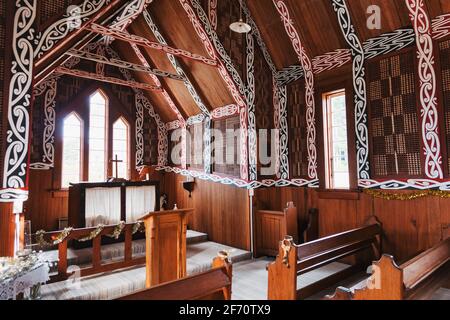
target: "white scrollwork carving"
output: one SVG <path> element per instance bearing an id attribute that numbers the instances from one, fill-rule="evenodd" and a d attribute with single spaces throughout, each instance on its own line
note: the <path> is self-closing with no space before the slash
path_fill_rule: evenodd
<path id="1" fill-rule="evenodd" d="M 314 80 L 314 75 L 311 61 L 308 56 L 303 46 L 299 35 L 295 27 L 291 18 L 290 13 L 284 1 L 285 0 L 273 0 L 274 5 L 279 13 L 287 34 L 291 40 L 294 49 L 305 73 L 306 94 L 305 92 L 306 105 L 307 139 L 308 157 L 308 177 L 311 179 L 317 179 L 317 160 L 316 137 L 315 114 Z"/>
<path id="2" fill-rule="evenodd" d="M 20 191 L 15 189 L 25 189 L 27 186 L 27 173 L 28 145 L 30 134 L 30 113 L 32 90 L 34 55 L 34 48 L 31 42 L 35 33 L 33 26 L 36 16 L 36 0 L 17 0 L 13 26 L 12 49 L 13 54 L 12 59 L 11 76 L 8 95 L 7 117 L 8 121 L 8 128 L 6 136 L 7 147 L 5 151 L 3 179 L 3 188 L 8 190 L 1 190 L 0 201 L 6 201 L 20 197 L 26 197 L 26 191 Z"/>
<path id="3" fill-rule="evenodd" d="M 423 0 L 406 0 L 407 5 L 416 35 L 417 48 L 419 60 L 420 96 L 422 123 L 422 137 L 425 151 L 425 173 L 428 178 L 435 179 L 442 179 L 443 175 L 441 149 L 441 146 L 438 132 L 439 128 L 439 118 L 437 108 L 437 83 L 434 62 L 433 41 L 431 35 L 431 27 L 429 18 L 425 10 Z"/>
<path id="4" fill-rule="evenodd" d="M 365 52 L 360 40 L 356 34 L 353 26 L 348 8 L 345 0 L 331 0 L 333 4 L 333 8 L 337 15 L 339 24 L 346 41 L 352 49 L 353 61 L 353 78 L 355 94 L 355 120 L 357 140 L 356 142 L 357 152 L 357 157 L 358 179 L 370 179 L 369 168 L 370 170 L 369 159 L 368 132 L 367 105 L 367 97 L 364 62 L 365 62 Z"/>

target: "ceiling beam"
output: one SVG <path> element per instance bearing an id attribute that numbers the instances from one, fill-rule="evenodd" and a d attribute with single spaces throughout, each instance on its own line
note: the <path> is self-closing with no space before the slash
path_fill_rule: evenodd
<path id="1" fill-rule="evenodd" d="M 54 72 L 61 75 L 67 75 L 87 79 L 108 83 L 134 88 L 138 88 L 144 90 L 156 92 L 162 92 L 161 87 L 151 85 L 137 82 L 133 81 L 123 80 L 118 78 L 110 77 L 88 72 L 87 71 L 70 69 L 63 67 L 57 67 Z"/>
<path id="2" fill-rule="evenodd" d="M 108 3 L 108 1 L 104 0 L 94 4 L 90 0 L 86 0 L 79 6 L 74 6 L 69 13 L 65 14 L 62 18 L 58 20 L 50 26 L 41 34 L 35 50 L 35 67 L 39 68 L 54 57 L 61 49 L 79 36 L 86 28 L 90 23 L 99 21 L 113 11 L 121 2 L 120 0 L 113 0 Z M 92 16 L 90 19 L 86 18 Z"/>
<path id="3" fill-rule="evenodd" d="M 178 49 L 174 48 L 151 41 L 143 37 L 135 35 L 132 35 L 126 32 L 105 27 L 95 23 L 88 25 L 87 29 L 91 31 L 105 36 L 109 36 L 113 37 L 117 40 L 120 40 L 149 49 L 162 51 L 168 53 L 184 58 L 199 62 L 211 66 L 217 66 L 217 60 L 209 59 L 200 55 L 192 53 L 182 49 Z"/>
<path id="4" fill-rule="evenodd" d="M 167 56 L 173 67 L 176 70 L 177 74 L 185 79 L 184 83 L 189 93 L 201 112 L 200 116 L 205 122 L 204 146 L 203 155 L 204 169 L 206 173 L 211 173 L 211 133 L 209 129 L 211 128 L 211 116 L 209 110 L 204 103 L 202 99 L 178 60 L 174 55 L 168 53 Z M 144 19 L 157 40 L 164 45 L 169 45 L 159 30 L 158 26 L 156 25 L 148 11 L 143 12 Z M 186 124 L 189 125 L 189 118 Z M 199 119 L 198 115 L 195 119 Z"/>
<path id="5" fill-rule="evenodd" d="M 403 49 L 415 43 L 415 37 L 414 30 L 406 28 L 407 29 L 400 29 L 380 35 L 380 36 L 369 39 L 363 43 L 363 46 L 366 60 L 371 59 L 386 54 Z M 337 49 L 337 50 L 317 56 L 312 59 L 313 69 L 314 74 L 319 74 L 325 71 L 333 70 L 349 63 L 352 61 L 352 54 L 350 49 Z M 277 80 L 280 85 L 287 85 L 304 77 L 303 68 L 299 65 L 294 65 L 285 68 L 277 73 Z"/>
<path id="6" fill-rule="evenodd" d="M 39 85 L 48 76 L 53 72 L 56 67 L 63 65 L 69 60 L 63 53 L 51 60 L 48 60 L 46 64 L 43 65 L 34 73 L 35 85 Z M 80 48 L 83 49 L 93 41 L 97 35 L 96 33 L 89 32 L 81 37 L 72 45 L 68 49 Z M 124 4 L 106 17 L 102 23 L 107 24 L 118 15 L 125 10 L 127 5 Z M 52 34 L 54 38 L 64 37 L 65 31 L 64 27 L 62 30 L 58 29 L 54 30 Z M 68 24 L 69 18 L 66 17 L 66 24 Z"/>
<path id="7" fill-rule="evenodd" d="M 210 115 L 209 109 L 207 108 L 202 99 L 183 68 L 177 58 L 173 55 L 168 53 L 167 56 L 169 60 L 179 76 L 185 78 L 185 85 L 191 96 L 196 104 L 199 108 L 202 113 L 208 116 Z M 168 45 L 167 41 L 161 33 L 158 27 L 154 21 L 149 13 L 146 10 L 143 14 L 145 20 L 148 26 L 156 38 L 160 43 L 164 45 Z"/>
<path id="8" fill-rule="evenodd" d="M 125 61 L 116 59 L 110 59 L 103 55 L 96 54 L 81 50 L 73 49 L 65 53 L 68 55 L 74 57 L 112 66 L 120 68 L 124 68 L 132 71 L 139 72 L 143 72 L 150 73 L 156 76 L 173 79 L 172 80 L 182 81 L 186 80 L 182 76 L 174 74 L 157 69 L 146 67 L 140 65 Z M 98 47 L 103 47 L 102 45 Z"/>

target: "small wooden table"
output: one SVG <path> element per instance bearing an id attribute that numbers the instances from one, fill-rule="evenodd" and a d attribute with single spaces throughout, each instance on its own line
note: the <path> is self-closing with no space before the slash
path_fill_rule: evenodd
<path id="1" fill-rule="evenodd" d="M 146 229 L 146 287 L 149 288 L 156 285 L 186 277 L 186 243 L 187 223 L 188 215 L 192 213 L 195 209 L 180 209 L 176 210 L 152 212 L 140 219 L 144 221 Z"/>

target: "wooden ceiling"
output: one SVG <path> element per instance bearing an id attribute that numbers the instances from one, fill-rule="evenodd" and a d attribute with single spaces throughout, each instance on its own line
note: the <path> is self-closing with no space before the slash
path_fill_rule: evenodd
<path id="1" fill-rule="evenodd" d="M 343 36 L 330 0 L 286 0 L 292 19 L 307 53 L 310 58 L 340 49 L 349 48 Z M 359 38 L 363 41 L 402 28 L 412 28 L 405 0 L 347 0 L 352 20 Z M 179 0 L 154 0 L 146 9 L 151 16 L 170 47 L 181 49 L 209 58 L 208 54 Z M 300 64 L 299 60 L 272 0 L 246 0 L 249 9 L 259 29 L 276 66 L 280 70 L 288 66 Z M 235 103 L 217 68 L 183 57 L 176 57 L 182 67 L 209 111 Z M 161 83 L 183 118 L 198 115 L 201 111 L 183 82 L 166 78 L 159 78 Z M 141 47 L 141 52 L 151 67 L 173 73 L 177 73 L 165 52 Z M 177 120 L 177 114 L 170 106 L 165 96 L 156 92 L 147 92 L 148 97 L 165 122 Z M 158 42 L 144 18 L 142 14 L 126 29 L 130 34 L 137 35 L 152 41 Z M 117 39 L 112 45 L 122 59 L 134 63 L 143 64 L 129 43 Z M 424 0 L 431 18 L 450 12 L 450 0 Z M 381 7 L 381 30 L 371 30 L 367 28 L 367 8 L 372 5 Z M 155 85 L 154 81 L 149 75 L 142 72 L 134 72 L 135 80 Z M 220 1 L 234 1 L 239 6 L 238 0 L 217 0 Z M 218 15 L 226 15 L 230 12 L 218 12 Z"/>

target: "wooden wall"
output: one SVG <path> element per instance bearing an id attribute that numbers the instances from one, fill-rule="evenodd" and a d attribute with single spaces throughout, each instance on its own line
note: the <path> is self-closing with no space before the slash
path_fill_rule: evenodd
<path id="1" fill-rule="evenodd" d="M 29 194 L 29 198 L 24 207 L 26 220 L 31 220 L 31 227 L 34 233 L 35 232 L 42 229 L 46 231 L 51 231 L 58 230 L 58 219 L 68 217 L 68 191 L 52 191 L 53 175 L 53 170 L 30 170 Z"/>
<path id="2" fill-rule="evenodd" d="M 0 257 L 7 256 L 14 256 L 15 221 L 15 217 L 13 213 L 13 203 L 0 203 Z"/>
<path id="3" fill-rule="evenodd" d="M 443 199 L 431 197 L 408 201 L 391 201 L 375 198 L 369 195 L 362 193 L 333 194 L 329 192 L 321 192 L 312 189 L 296 188 L 272 188 L 256 190 L 255 203 L 268 209 L 281 209 L 289 201 L 293 201 L 299 209 L 299 220 L 304 221 L 306 217 L 307 208 L 319 208 L 319 224 L 320 236 L 325 236 L 361 226 L 369 216 L 374 215 L 382 224 L 384 233 L 383 242 L 383 252 L 394 255 L 398 262 L 404 260 L 418 253 L 431 247 L 441 240 L 450 235 L 450 199 Z"/>
<path id="4" fill-rule="evenodd" d="M 171 173 L 163 173 L 162 177 L 161 190 L 169 196 L 169 203 L 168 208 L 173 208 L 175 202 L 179 208 L 195 208 L 195 212 L 190 221 L 189 226 L 190 229 L 207 233 L 209 237 L 209 240 L 241 249 L 250 250 L 250 239 L 249 198 L 247 190 L 215 183 L 200 180 L 196 179 L 192 198 L 189 198 L 189 193 L 183 189 L 182 181 L 185 181 L 185 177 Z"/>

